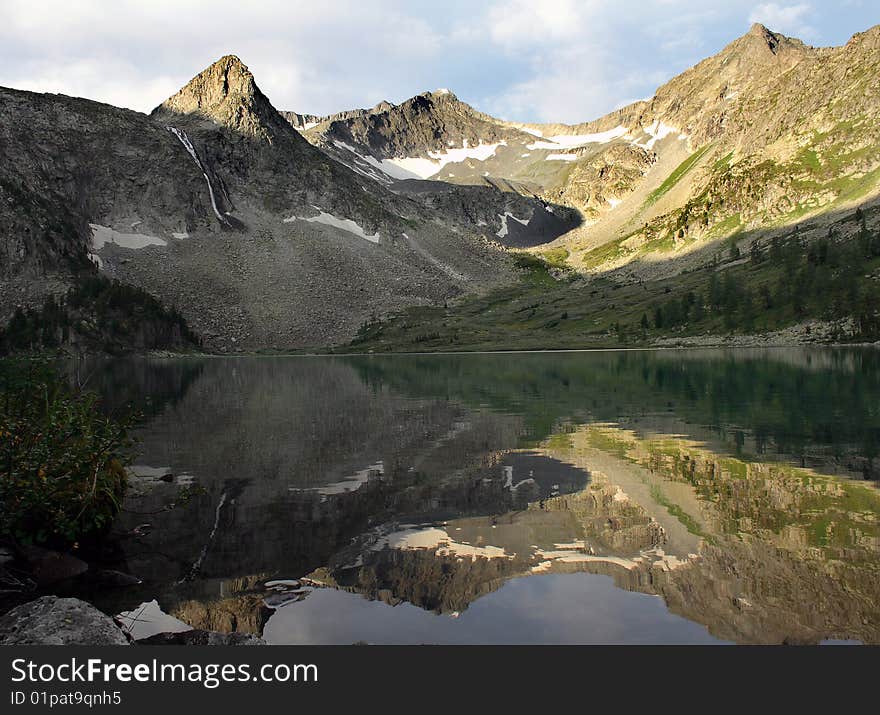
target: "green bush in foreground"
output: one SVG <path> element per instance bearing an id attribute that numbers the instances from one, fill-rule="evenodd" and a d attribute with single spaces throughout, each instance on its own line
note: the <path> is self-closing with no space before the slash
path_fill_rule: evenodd
<path id="1" fill-rule="evenodd" d="M 128 459 L 130 419 L 119 421 L 100 413 L 96 394 L 71 387 L 48 362 L 23 361 L 0 361 L 0 538 L 28 544 L 38 543 L 57 548 L 67 548 L 105 531 L 119 510 L 126 482 L 125 465 Z"/>

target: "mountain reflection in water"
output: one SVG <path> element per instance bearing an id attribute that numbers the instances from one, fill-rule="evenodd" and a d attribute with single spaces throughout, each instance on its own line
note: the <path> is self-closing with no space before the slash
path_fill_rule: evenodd
<path id="1" fill-rule="evenodd" d="M 880 493 L 876 489 L 880 412 L 880 354 L 870 349 L 767 349 L 532 354 L 116 360 L 98 365 L 91 380 L 111 409 L 132 401 L 145 415 L 126 508 L 117 525 L 126 568 L 144 580 L 142 586 L 91 595 L 108 612 L 166 614 L 194 627 L 262 634 L 272 642 L 662 642 L 816 643 L 831 639 L 880 643 Z M 137 633 L 150 632 L 150 617 L 133 624 Z"/>

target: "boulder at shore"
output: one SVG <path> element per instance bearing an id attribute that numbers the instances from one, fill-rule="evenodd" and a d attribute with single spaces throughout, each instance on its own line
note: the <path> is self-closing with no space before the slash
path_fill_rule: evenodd
<path id="1" fill-rule="evenodd" d="M 73 598 L 61 598 L 54 596 L 44 596 L 33 601 L 17 606 L 0 618 L 0 645 L 131 645 L 124 632 L 112 619 L 86 602 Z M 230 645 L 234 646 L 267 645 L 264 640 L 254 635 L 243 633 L 224 633 L 202 630 L 190 630 L 181 632 L 160 633 L 134 642 L 140 645 Z"/>
<path id="2" fill-rule="evenodd" d="M 86 602 L 73 598 L 61 598 L 53 596 L 45 596 L 13 608 L 0 619 L 0 645 L 129 645 L 129 641 L 112 619 Z"/>

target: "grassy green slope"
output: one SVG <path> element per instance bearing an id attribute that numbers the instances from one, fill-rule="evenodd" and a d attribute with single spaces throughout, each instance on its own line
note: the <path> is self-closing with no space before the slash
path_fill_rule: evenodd
<path id="1" fill-rule="evenodd" d="M 723 263 L 661 280 L 623 285 L 606 276 L 588 282 L 570 272 L 561 271 L 538 257 L 519 255 L 522 277 L 518 283 L 447 307 L 420 307 L 363 327 L 354 342 L 339 351 L 442 351 L 555 349 L 649 345 L 658 338 L 771 332 L 809 319 L 840 320 L 840 330 L 833 338 L 844 342 L 880 339 L 880 283 L 875 276 L 880 268 L 880 235 L 868 231 L 859 212 L 846 220 L 863 222 L 855 239 L 838 239 L 833 231 L 828 238 L 805 245 L 796 230 L 785 238 L 756 242 L 750 254 L 741 257 L 734 247 Z"/>

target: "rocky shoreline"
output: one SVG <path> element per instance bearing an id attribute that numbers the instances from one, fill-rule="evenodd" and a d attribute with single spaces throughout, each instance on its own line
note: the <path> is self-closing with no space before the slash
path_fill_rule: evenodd
<path id="1" fill-rule="evenodd" d="M 113 619 L 86 602 L 75 598 L 60 598 L 56 596 L 42 596 L 34 600 L 15 607 L 0 618 L 0 645 L 11 646 L 40 645 L 76 645 L 99 646 L 152 645 L 227 645 L 240 646 L 267 645 L 264 640 L 253 635 L 240 633 L 223 633 L 194 629 L 189 631 L 160 633 L 140 640 L 134 639 L 129 632 Z"/>
<path id="2" fill-rule="evenodd" d="M 85 600 L 50 594 L 46 591 L 71 592 L 73 584 L 103 590 L 137 586 L 142 582 L 136 576 L 105 567 L 99 559 L 89 563 L 72 554 L 30 545 L 0 546 L 0 614 L 0 645 L 264 645 L 265 641 L 251 634 L 216 632 L 197 628 L 172 632 L 162 632 L 139 638 L 134 635 L 130 624 L 126 625 L 121 619 L 110 617 Z"/>

